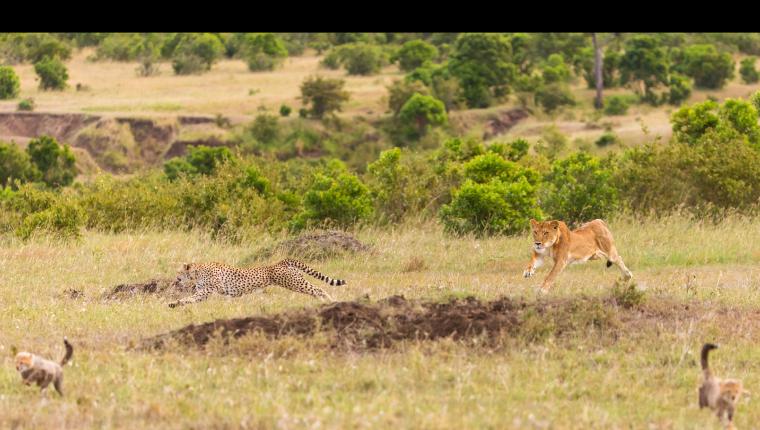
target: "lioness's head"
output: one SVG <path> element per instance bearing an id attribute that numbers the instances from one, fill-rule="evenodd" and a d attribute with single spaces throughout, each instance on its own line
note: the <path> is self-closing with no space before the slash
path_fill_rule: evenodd
<path id="1" fill-rule="evenodd" d="M 533 219 L 530 220 L 534 241 L 533 245 L 536 252 L 543 253 L 548 248 L 554 245 L 559 238 L 560 234 L 559 225 L 559 221 L 549 221 L 539 222 Z"/>

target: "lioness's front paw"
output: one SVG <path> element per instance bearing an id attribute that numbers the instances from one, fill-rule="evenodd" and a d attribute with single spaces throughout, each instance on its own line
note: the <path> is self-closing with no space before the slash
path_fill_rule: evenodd
<path id="1" fill-rule="evenodd" d="M 526 269 L 523 274 L 525 278 L 530 278 L 535 272 L 533 268 L 528 268 L 530 269 Z"/>

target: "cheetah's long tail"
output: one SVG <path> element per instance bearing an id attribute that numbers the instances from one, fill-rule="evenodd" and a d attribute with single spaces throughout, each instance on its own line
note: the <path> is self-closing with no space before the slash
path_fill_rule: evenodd
<path id="1" fill-rule="evenodd" d="M 309 267 L 303 263 L 297 260 L 291 259 L 287 259 L 282 261 L 292 267 L 298 268 L 307 274 L 323 281 L 330 285 L 336 285 L 338 286 L 346 284 L 346 281 L 329 277 Z"/>

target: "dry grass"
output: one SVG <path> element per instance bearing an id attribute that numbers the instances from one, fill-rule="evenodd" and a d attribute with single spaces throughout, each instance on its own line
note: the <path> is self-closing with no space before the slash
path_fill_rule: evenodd
<path id="1" fill-rule="evenodd" d="M 149 296 L 120 301 L 102 301 L 99 296 L 117 284 L 173 275 L 182 262 L 219 260 L 239 265 L 276 240 L 262 235 L 255 243 L 225 244 L 187 233 L 153 233 L 109 235 L 89 232 L 79 244 L 62 245 L 40 240 L 25 245 L 9 238 L 0 242 L 3 283 L 0 294 L 5 316 L 0 321 L 0 428 L 42 428 L 389 428 L 637 428 L 674 429 L 719 428 L 713 416 L 696 408 L 697 351 L 704 340 L 722 344 L 713 361 L 721 374 L 742 378 L 751 392 L 760 384 L 760 342 L 758 279 L 760 243 L 747 240 L 747 234 L 759 229 L 758 221 L 737 219 L 717 226 L 689 222 L 676 217 L 656 222 L 610 221 L 622 255 L 646 294 L 647 306 L 659 307 L 658 317 L 648 324 L 631 321 L 616 339 L 601 339 L 592 332 L 578 332 L 560 341 L 550 337 L 536 343 L 516 343 L 509 348 L 496 350 L 453 342 L 413 343 L 381 353 L 349 354 L 329 351 L 320 340 L 244 338 L 228 347 L 219 344 L 204 351 L 177 349 L 158 354 L 127 350 L 140 339 L 193 323 L 294 309 L 319 303 L 312 298 L 275 287 L 236 299 L 214 297 L 203 303 L 174 310 L 167 308 L 165 299 Z M 375 246 L 375 253 L 342 257 L 312 264 L 325 274 L 349 280 L 345 287 L 324 287 L 339 300 L 350 300 L 368 294 L 373 300 L 399 293 L 411 298 L 438 299 L 472 294 L 485 299 L 505 295 L 534 301 L 535 289 L 549 269 L 543 267 L 532 280 L 521 278 L 530 245 L 528 237 L 478 239 L 445 237 L 436 225 L 389 229 L 369 229 L 358 232 L 358 239 Z M 57 358 L 62 352 L 61 339 L 65 334 L 76 344 L 73 365 L 66 368 L 66 398 L 41 398 L 35 390 L 20 384 L 9 350 L 14 346 Z M 559 279 L 553 297 L 607 296 L 619 273 L 599 262 L 570 267 Z M 743 401 L 736 418 L 739 429 L 757 428 L 760 412 L 753 399 Z M 673 303 L 691 303 L 695 313 L 668 311 Z M 417 258 L 428 266 L 423 270 L 402 270 Z M 83 291 L 83 297 L 67 298 L 68 288 Z M 277 255 L 253 264 L 275 261 Z"/>

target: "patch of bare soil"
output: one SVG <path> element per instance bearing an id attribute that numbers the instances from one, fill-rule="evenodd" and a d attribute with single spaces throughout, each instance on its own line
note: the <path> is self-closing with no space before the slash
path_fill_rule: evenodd
<path id="1" fill-rule="evenodd" d="M 126 284 L 121 284 L 114 287 L 110 291 L 103 295 L 103 299 L 116 300 L 126 299 L 138 295 L 144 295 L 153 294 L 168 297 L 177 297 L 187 293 L 176 286 L 174 278 L 158 278 L 149 280 L 145 282 Z"/>
<path id="2" fill-rule="evenodd" d="M 516 125 L 520 121 L 528 117 L 529 113 L 523 109 L 517 108 L 501 112 L 487 122 L 483 136 L 483 140 L 487 140 L 499 135 L 503 134 Z"/>
<path id="3" fill-rule="evenodd" d="M 145 339 L 139 347 L 144 350 L 161 349 L 170 341 L 191 347 L 203 347 L 215 336 L 220 336 L 224 342 L 259 331 L 272 339 L 287 336 L 309 337 L 321 332 L 328 335 L 332 347 L 341 349 L 366 350 L 386 348 L 403 341 L 421 341 L 451 338 L 456 341 L 478 338 L 482 344 L 497 344 L 507 337 L 520 337 L 531 340 L 553 335 L 593 330 L 614 333 L 620 326 L 617 307 L 608 300 L 585 298 L 536 302 L 530 303 L 520 299 L 505 298 L 484 302 L 472 297 L 451 300 L 443 303 L 408 300 L 402 296 L 393 296 L 374 303 L 341 302 L 268 316 L 221 320 L 198 325 L 190 325 L 175 331 Z"/>
<path id="4" fill-rule="evenodd" d="M 352 254 L 371 251 L 371 247 L 361 242 L 352 236 L 344 232 L 335 230 L 330 231 L 306 233 L 295 238 L 284 241 L 274 246 L 265 249 L 259 252 L 247 259 L 246 264 L 251 261 L 263 258 L 268 258 L 275 254 L 282 254 L 288 257 L 305 259 L 310 260 L 321 260 L 346 254 Z"/>

